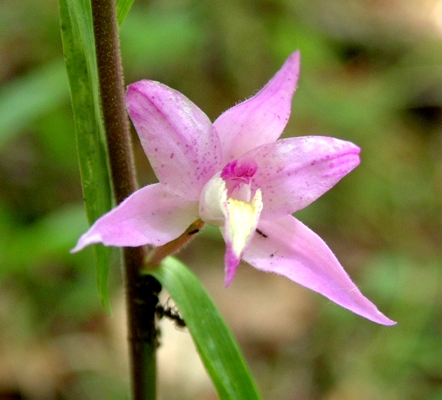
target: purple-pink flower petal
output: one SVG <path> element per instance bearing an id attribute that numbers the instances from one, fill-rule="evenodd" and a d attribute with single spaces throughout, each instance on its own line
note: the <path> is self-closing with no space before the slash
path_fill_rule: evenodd
<path id="1" fill-rule="evenodd" d="M 282 133 L 290 117 L 292 98 L 298 81 L 300 66 L 300 52 L 295 52 L 288 59 L 275 76 L 253 97 L 231 108 L 220 115 L 214 124 L 221 141 L 224 163 L 232 161 L 251 149 L 264 144 L 275 142 Z"/>
<path id="2" fill-rule="evenodd" d="M 156 175 L 161 183 L 168 186 L 169 190 L 190 200 L 198 199 L 201 189 L 210 177 L 214 175 L 220 167 L 221 159 L 221 149 L 218 137 L 208 117 L 192 102 L 182 94 L 158 82 L 143 80 L 129 86 L 126 94 L 127 106 L 130 116 L 140 138 L 141 143 Z"/>
<path id="3" fill-rule="evenodd" d="M 108 246 L 133 247 L 148 244 L 159 246 L 169 242 L 182 234 L 187 227 L 198 218 L 198 201 L 188 201 L 169 193 L 162 184 L 153 184 L 140 189 L 135 192 L 117 207 L 97 220 L 92 226 L 79 240 L 72 252 L 78 251 L 91 244 L 100 242 Z"/>
<path id="4" fill-rule="evenodd" d="M 331 188 L 343 177 L 358 165 L 360 161 L 359 157 L 360 149 L 354 143 L 328 137 L 312 136 L 285 139 L 253 149 L 237 161 L 252 159 L 257 163 L 257 170 L 253 178 L 252 191 L 261 188 L 263 195 L 264 209 L 262 215 L 262 219 L 276 219 L 295 212 L 307 206 Z"/>
<path id="5" fill-rule="evenodd" d="M 270 272 L 285 276 L 291 280 L 323 295 L 338 304 L 374 322 L 385 325 L 392 325 L 396 323 L 383 315 L 359 290 L 351 280 L 329 248 L 321 238 L 292 216 L 287 216 L 278 220 L 272 221 L 261 221 L 258 227 L 263 235 L 256 234 L 245 253 L 243 258 L 254 267 L 263 271 Z"/>

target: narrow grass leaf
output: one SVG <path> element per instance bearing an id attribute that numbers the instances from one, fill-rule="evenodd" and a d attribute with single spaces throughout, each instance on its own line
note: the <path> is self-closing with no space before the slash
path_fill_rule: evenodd
<path id="1" fill-rule="evenodd" d="M 124 20 L 132 5 L 134 0 L 117 0 L 116 6 L 117 10 L 117 16 L 118 24 L 120 27 Z"/>
<path id="2" fill-rule="evenodd" d="M 177 306 L 190 332 L 205 367 L 212 380 L 220 398 L 221 399 L 249 400 L 260 399 L 256 386 L 230 331 L 216 307 L 203 286 L 192 272 L 176 259 L 169 257 L 163 262 L 161 266 L 147 271 L 158 280 L 169 293 Z"/>
<path id="3" fill-rule="evenodd" d="M 86 0 L 59 0 L 62 39 L 65 59 L 69 82 L 75 123 L 77 143 L 84 198 L 88 217 L 90 224 L 112 207 L 112 195 L 106 145 L 101 115 L 99 97 L 99 86 L 95 50 L 91 8 L 90 1 Z M 103 305 L 109 312 L 108 291 L 108 281 L 110 250 L 101 245 L 94 245 L 96 263 L 98 291 Z"/>

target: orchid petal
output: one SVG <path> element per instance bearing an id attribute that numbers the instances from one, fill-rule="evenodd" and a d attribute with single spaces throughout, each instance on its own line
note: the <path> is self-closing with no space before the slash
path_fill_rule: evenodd
<path id="1" fill-rule="evenodd" d="M 109 246 L 132 247 L 148 244 L 159 246 L 177 238 L 194 221 L 198 218 L 198 202 L 188 201 L 171 194 L 160 184 L 153 184 L 140 189 L 135 192 L 117 207 L 97 220 L 87 232 L 81 236 L 76 246 L 71 252 L 76 252 L 93 243 L 102 243 Z"/>
<path id="2" fill-rule="evenodd" d="M 253 158 L 258 167 L 253 179 L 252 191 L 260 187 L 263 193 L 263 201 L 265 205 L 262 216 L 265 219 L 277 219 L 297 211 L 307 206 L 331 188 L 343 177 L 358 165 L 360 161 L 359 157 L 360 149 L 352 143 L 328 137 L 312 136 L 308 137 L 299 137 L 280 140 L 274 143 L 262 146 L 251 151 L 239 158 L 238 163 L 243 159 Z"/>
<path id="3" fill-rule="evenodd" d="M 143 80 L 128 86 L 126 97 L 128 110 L 145 152 L 159 181 L 175 193 L 189 200 L 197 200 L 202 188 L 209 178 L 219 169 L 221 160 L 221 149 L 216 132 L 207 116 L 192 102 L 182 94 L 158 82 Z"/>
<path id="4" fill-rule="evenodd" d="M 322 239 L 291 215 L 274 221 L 261 221 L 258 227 L 262 234 L 254 236 L 243 258 L 254 267 L 263 271 L 276 273 L 284 276 L 295 282 L 319 293 L 341 306 L 374 322 L 385 325 L 392 325 L 396 323 L 383 315 L 359 290 L 349 277 L 329 248 Z"/>
<path id="5" fill-rule="evenodd" d="M 275 142 L 282 133 L 288 121 L 291 111 L 292 98 L 298 81 L 300 66 L 300 55 L 298 51 L 290 56 L 282 67 L 272 79 L 253 97 L 233 107 L 221 114 L 214 123 L 222 144 L 223 158 L 225 163 L 233 160 L 250 150 L 264 144 Z"/>
<path id="6" fill-rule="evenodd" d="M 258 189 L 250 203 L 240 200 L 229 198 L 225 205 L 226 214 L 224 230 L 224 237 L 226 242 L 225 265 L 225 286 L 229 286 L 233 279 L 238 265 L 255 232 L 263 206 L 261 191 Z"/>

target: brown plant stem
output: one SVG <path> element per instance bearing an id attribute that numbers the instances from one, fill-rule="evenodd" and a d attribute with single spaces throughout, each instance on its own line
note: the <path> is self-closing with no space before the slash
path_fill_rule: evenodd
<path id="1" fill-rule="evenodd" d="M 98 70 L 99 76 L 101 104 L 109 154 L 111 173 L 114 192 L 117 203 L 121 202 L 137 189 L 129 123 L 126 110 L 116 14 L 115 0 L 91 0 Z M 156 363 L 157 331 L 155 323 L 155 311 L 161 286 L 152 276 L 139 274 L 148 251 L 143 247 L 136 248 L 125 248 L 123 254 L 125 274 L 126 296 L 128 316 L 128 331 L 130 350 L 133 396 L 134 400 L 156 399 Z"/>

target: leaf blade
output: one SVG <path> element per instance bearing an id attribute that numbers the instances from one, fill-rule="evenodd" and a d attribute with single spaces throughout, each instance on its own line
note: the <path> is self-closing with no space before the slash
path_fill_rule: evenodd
<path id="1" fill-rule="evenodd" d="M 124 20 L 132 5 L 134 0 L 117 0 L 116 6 L 117 10 L 117 15 L 118 25 L 121 26 Z"/>
<path id="2" fill-rule="evenodd" d="M 229 399 L 246 400 L 260 399 L 256 386 L 228 327 L 211 299 L 195 275 L 176 259 L 168 257 L 161 266 L 147 271 L 158 280 L 169 293 L 180 311 L 191 334 L 206 369 L 212 380 L 221 399 Z"/>
<path id="3" fill-rule="evenodd" d="M 106 144 L 100 108 L 98 74 L 96 62 L 94 38 L 91 8 L 90 2 L 86 0 L 59 0 L 62 40 L 73 108 L 77 145 L 84 199 L 89 222 L 91 223 L 110 209 L 113 204 Z M 101 302 L 106 310 L 110 311 L 108 296 L 108 279 L 110 260 L 110 249 L 100 245 L 94 245 L 94 252 L 97 275 L 97 286 Z"/>

